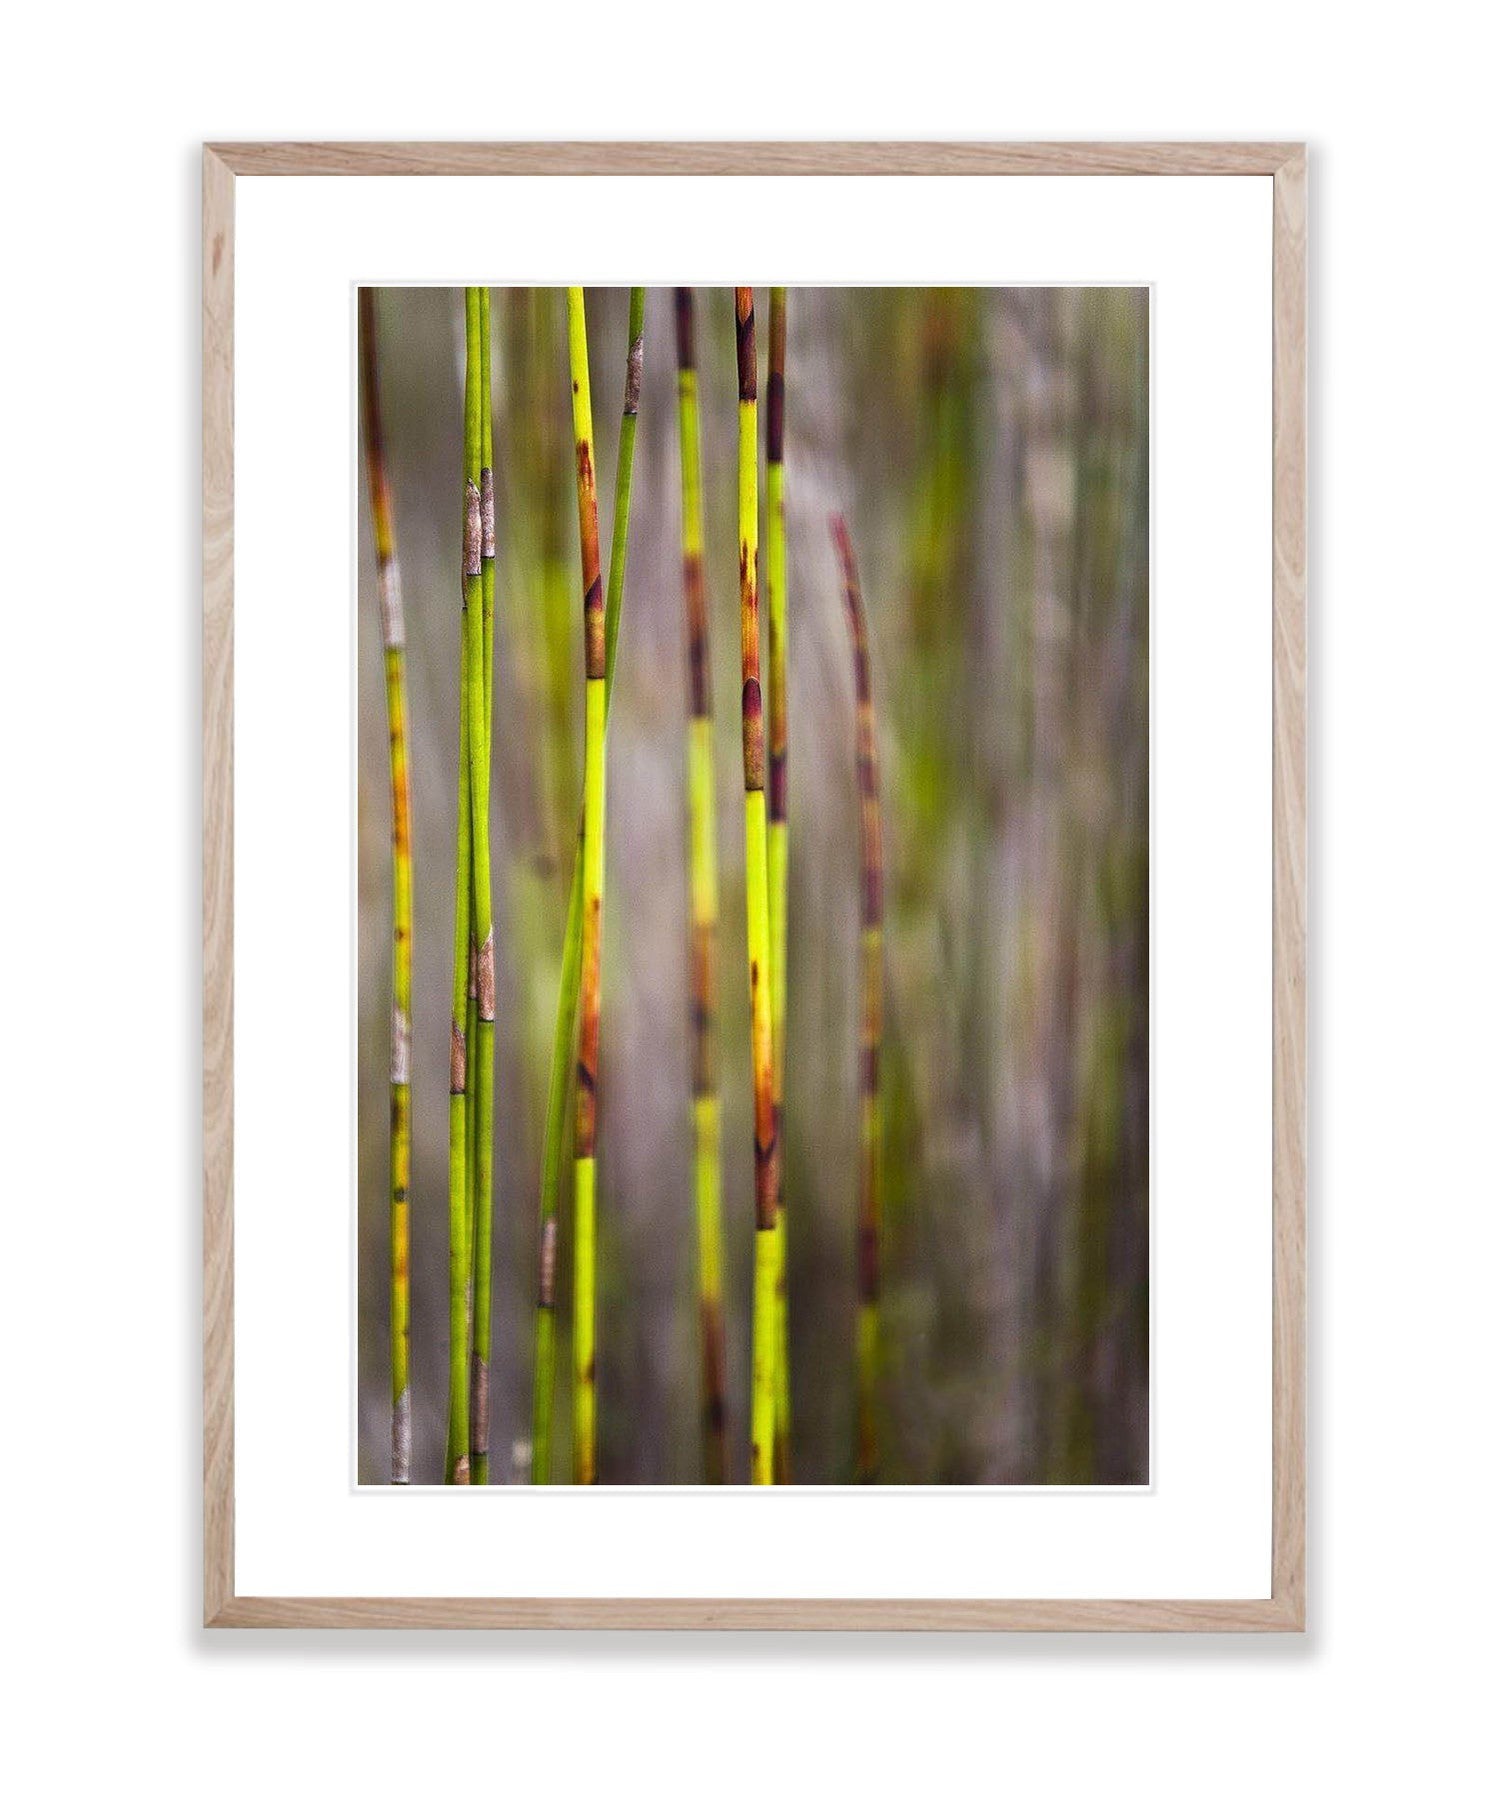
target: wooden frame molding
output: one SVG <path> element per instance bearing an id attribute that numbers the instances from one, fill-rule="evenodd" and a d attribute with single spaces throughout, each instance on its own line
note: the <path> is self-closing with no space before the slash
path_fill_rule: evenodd
<path id="1" fill-rule="evenodd" d="M 1306 777 L 1305 772 L 1306 382 L 1306 150 L 1298 143 L 614 143 L 254 143 L 206 145 L 203 158 L 203 1242 L 204 1622 L 213 1627 L 548 1628 L 1299 1632 L 1305 1624 L 1305 1166 Z M 1273 561 L 1272 634 L 1273 953 L 1272 1590 L 1269 1599 L 1205 1601 L 682 1599 L 342 1598 L 249 1596 L 236 1591 L 234 1569 L 233 1145 L 233 494 L 234 189 L 236 176 L 729 175 L 1238 175 L 1273 177 Z"/>

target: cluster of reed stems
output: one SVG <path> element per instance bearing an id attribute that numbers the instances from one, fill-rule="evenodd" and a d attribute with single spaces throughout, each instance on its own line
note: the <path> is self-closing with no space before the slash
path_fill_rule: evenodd
<path id="1" fill-rule="evenodd" d="M 625 584 L 633 461 L 643 364 L 644 288 L 632 288 L 607 587 L 601 565 L 585 292 L 567 290 L 585 680 L 583 783 L 561 964 L 542 1153 L 531 1455 L 532 1480 L 552 1478 L 562 1143 L 572 1097 L 571 1478 L 580 1485 L 597 1480 L 598 1136 L 606 858 L 607 726 Z M 738 385 L 737 493 L 747 947 L 754 1127 L 754 1235 L 749 1478 L 758 1485 L 790 1479 L 790 1370 L 783 1156 L 789 895 L 787 560 L 785 522 L 786 289 L 771 289 L 764 510 L 768 625 L 768 705 L 762 697 L 758 570 L 761 526 L 754 289 L 734 289 Z M 445 1478 L 450 1484 L 486 1484 L 489 1460 L 496 980 L 490 834 L 496 541 L 489 289 L 466 288 L 461 632 L 449 1106 L 449 1370 Z M 704 1480 L 720 1483 L 727 1474 L 722 1202 L 716 1044 L 718 897 L 713 719 L 704 555 L 702 459 L 692 291 L 675 290 L 681 488 L 681 562 L 688 659 L 687 784 L 693 1041 L 692 1094 Z M 361 290 L 361 362 L 366 446 L 379 572 L 391 750 L 394 999 L 391 1062 L 392 1479 L 410 1478 L 411 1402 L 408 1357 L 412 883 L 400 586 L 380 424 L 373 291 Z M 882 867 L 877 759 L 866 622 L 848 531 L 833 520 L 854 659 L 861 817 L 862 1151 L 859 1188 L 856 1466 L 860 1480 L 877 1475 L 879 1057 L 882 1001 Z"/>
<path id="2" fill-rule="evenodd" d="M 493 627 L 495 535 L 488 288 L 465 289 L 465 412 L 462 537 L 462 597 L 457 840 L 453 949 L 449 1135 L 449 1395 L 445 1477 L 450 1484 L 485 1484 L 488 1477 L 488 1380 L 491 1332 L 495 975 L 489 816 L 492 719 Z"/>

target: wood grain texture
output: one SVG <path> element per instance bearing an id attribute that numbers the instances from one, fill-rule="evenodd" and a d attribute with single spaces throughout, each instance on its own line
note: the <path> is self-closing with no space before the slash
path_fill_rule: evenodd
<path id="1" fill-rule="evenodd" d="M 1305 631 L 1306 577 L 1306 189 L 1305 147 L 1296 144 L 224 144 L 205 148 L 203 164 L 204 1620 L 214 1627 L 1279 1632 L 1305 1629 L 1305 950 L 1306 944 Z M 233 1336 L 233 183 L 237 175 L 551 175 L 698 174 L 1273 175 L 1273 1470 L 1270 1598 L 1194 1601 L 378 1598 L 244 1597 L 234 1591 Z"/>
<path id="2" fill-rule="evenodd" d="M 222 159 L 205 150 L 202 175 L 203 241 L 203 672 L 203 1127 L 204 1163 L 203 1275 L 204 1609 L 208 1622 L 221 1615 L 233 1594 L 233 636 L 233 368 L 234 176 Z"/>
<path id="3" fill-rule="evenodd" d="M 722 175 L 1045 175 L 1274 175 L 1300 148 L 1289 143 L 1245 143 L 711 142 L 572 142 L 463 143 L 459 142 L 225 143 L 208 146 L 237 175 L 271 176 Z"/>
<path id="4" fill-rule="evenodd" d="M 1305 1050 L 1306 824 L 1305 721 L 1306 653 L 1306 156 L 1299 149 L 1275 173 L 1273 206 L 1272 771 L 1273 920 L 1272 1087 L 1273 1155 L 1272 1430 L 1272 1591 L 1288 1607 L 1299 1630 L 1305 1618 L 1305 1240 Z"/>
<path id="5" fill-rule="evenodd" d="M 1200 1632 L 1250 1634 L 1301 1629 L 1301 1623 L 1279 1601 L 1089 1601 L 976 1599 L 733 1599 L 580 1598 L 576 1599 L 296 1597 L 236 1597 L 209 1623 L 215 1627 L 399 1629 L 546 1629 L 886 1631 Z"/>

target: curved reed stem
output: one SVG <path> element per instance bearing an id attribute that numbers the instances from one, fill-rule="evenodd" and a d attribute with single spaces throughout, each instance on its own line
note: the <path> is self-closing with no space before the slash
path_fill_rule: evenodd
<path id="1" fill-rule="evenodd" d="M 866 618 L 851 539 L 843 518 L 835 516 L 830 523 L 841 564 L 855 680 L 857 766 L 860 791 L 861 849 L 860 917 L 863 1009 L 860 1069 L 862 1151 L 858 1219 L 858 1290 L 856 1476 L 861 1483 L 878 1479 L 876 1400 L 879 1348 L 879 1172 L 881 1128 L 879 1071 L 883 1005 L 883 862 L 878 763 Z"/>
<path id="2" fill-rule="evenodd" d="M 384 661 L 390 761 L 392 881 L 392 1021 L 390 1067 L 390 1216 L 391 1484 L 406 1484 L 410 1479 L 411 1399 L 409 1376 L 410 1294 L 409 1288 L 411 1120 L 410 1070 L 411 1048 L 413 884 L 405 690 L 403 609 L 391 494 L 385 457 L 378 375 L 378 347 L 374 289 L 360 288 L 360 357 L 364 435 L 374 533 Z"/>
<path id="3" fill-rule="evenodd" d="M 771 288 L 766 439 L 766 581 L 768 608 L 768 729 L 769 737 L 768 858 L 775 1125 L 779 1151 L 777 1159 L 776 1342 L 774 1438 L 774 1478 L 779 1484 L 790 1480 L 790 1381 L 785 1192 L 784 1127 L 789 879 L 789 838 L 787 796 L 788 709 L 787 698 L 786 557 L 784 514 L 784 381 L 786 338 L 786 288 Z"/>
<path id="4" fill-rule="evenodd" d="M 477 289 L 478 367 L 476 372 L 480 407 L 480 598 L 479 659 L 470 676 L 471 803 L 473 811 L 473 897 L 475 1064 L 470 1104 L 475 1148 L 471 1193 L 473 1311 L 469 1415 L 470 1476 L 472 1484 L 487 1484 L 489 1469 L 489 1373 L 491 1334 L 493 1195 L 495 980 L 489 819 L 492 746 L 493 632 L 496 548 L 493 469 L 490 294 L 487 286 Z"/>
<path id="5" fill-rule="evenodd" d="M 722 1225 L 719 1104 L 716 1070 L 717 936 L 718 929 L 717 834 L 708 615 L 704 588 L 700 424 L 694 345 L 694 308 L 691 288 L 675 290 L 682 509 L 682 566 L 689 668 L 688 786 L 693 1046 L 692 1090 L 695 1139 L 695 1188 L 700 1334 L 703 1475 L 706 1483 L 719 1484 L 725 1479 L 725 1340 L 722 1293 Z"/>
<path id="6" fill-rule="evenodd" d="M 542 1163 L 537 1310 L 533 1375 L 532 1482 L 542 1485 L 550 1480 L 556 1332 L 557 1198 L 569 1082 L 574 1067 L 583 958 L 584 877 L 583 806 L 580 815 L 566 925 L 550 1071 Z M 643 355 L 644 288 L 631 288 L 627 365 L 617 464 L 608 590 L 604 613 L 605 671 L 603 705 L 606 724 L 612 691 L 615 653 L 621 617 L 627 551 L 634 448 Z M 570 351 L 572 302 L 569 289 Z"/>
<path id="7" fill-rule="evenodd" d="M 751 1483 L 770 1484 L 773 1478 L 777 1258 L 778 1240 L 776 1232 L 777 1146 L 775 1122 L 767 839 L 765 731 L 761 690 L 757 578 L 758 509 L 757 381 L 753 288 L 734 289 L 739 390 L 738 483 L 743 752 L 745 801 L 747 939 L 754 1101 L 756 1234 L 752 1320 Z"/>

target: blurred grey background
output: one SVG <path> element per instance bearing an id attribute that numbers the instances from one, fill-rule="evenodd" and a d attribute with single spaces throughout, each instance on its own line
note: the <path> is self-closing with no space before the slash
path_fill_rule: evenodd
<path id="1" fill-rule="evenodd" d="M 1145 289 L 791 290 L 788 309 L 787 447 L 791 886 L 785 1136 L 795 1479 L 839 1483 L 852 1475 L 858 1092 L 858 818 L 850 651 L 827 515 L 847 513 L 869 615 L 884 794 L 886 942 L 882 1478 L 897 1482 L 1139 1482 L 1148 1479 L 1148 293 Z M 604 1482 L 694 1482 L 699 1470 L 686 873 L 686 676 L 672 295 L 649 291 L 627 586 L 610 728 L 600 1167 L 599 1458 Z M 492 1480 L 527 1479 L 540 1139 L 581 773 L 582 644 L 563 290 L 493 290 L 497 566 L 493 846 L 498 967 Z M 405 595 L 415 883 L 412 1265 L 413 1480 L 440 1481 L 446 1396 L 447 1068 L 458 709 L 462 431 L 462 290 L 381 289 L 377 306 L 385 434 Z M 720 851 L 720 1018 L 731 1477 L 746 1479 L 753 1216 L 735 502 L 736 387 L 732 290 L 699 290 L 697 312 Z M 359 1479 L 389 1478 L 388 1251 L 389 800 L 383 680 L 369 508 L 359 458 Z M 626 340 L 627 289 L 587 293 L 602 535 L 607 555 Z M 570 1163 L 564 1156 L 559 1369 L 567 1366 Z M 756 294 L 763 396 L 769 291 Z M 557 1468 L 567 1465 L 568 1406 L 559 1396 Z"/>

